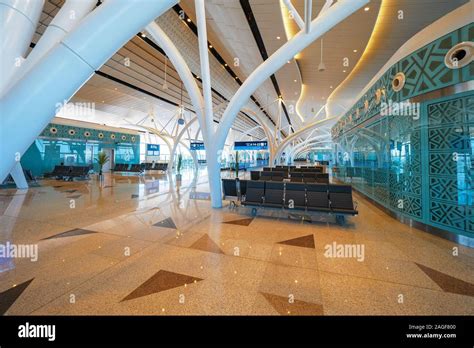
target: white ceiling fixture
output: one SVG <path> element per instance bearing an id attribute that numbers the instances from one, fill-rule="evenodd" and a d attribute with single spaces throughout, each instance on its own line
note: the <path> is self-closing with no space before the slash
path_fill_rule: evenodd
<path id="1" fill-rule="evenodd" d="M 318 67 L 318 71 L 321 72 L 325 71 L 325 65 L 323 61 L 323 40 L 321 37 L 321 53 L 320 62 Z"/>
<path id="2" fill-rule="evenodd" d="M 167 58 L 165 55 L 164 59 L 165 58 L 164 77 L 164 82 L 162 86 L 163 90 L 167 90 L 168 89 L 167 80 Z"/>

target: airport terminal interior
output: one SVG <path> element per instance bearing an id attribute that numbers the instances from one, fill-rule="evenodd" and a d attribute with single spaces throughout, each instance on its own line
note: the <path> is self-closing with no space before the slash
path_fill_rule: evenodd
<path id="1" fill-rule="evenodd" d="M 315 315 L 474 315 L 474 0 L 0 0 L 1 25 L 0 206 L 0 315 Z"/>

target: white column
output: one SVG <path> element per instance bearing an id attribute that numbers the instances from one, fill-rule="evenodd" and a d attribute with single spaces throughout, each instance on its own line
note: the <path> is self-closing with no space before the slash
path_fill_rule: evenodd
<path id="1" fill-rule="evenodd" d="M 24 58 L 36 29 L 37 24 L 44 5 L 44 0 L 0 0 L 0 77 L 0 95 L 2 95 L 8 86 L 13 75 L 18 72 L 24 62 Z"/>
<path id="2" fill-rule="evenodd" d="M 19 81 L 7 92 L 0 102 L 3 115 L 1 119 L 0 154 L 0 180 L 3 180 L 15 164 L 15 159 L 18 154 L 22 155 L 54 116 L 57 104 L 70 99 L 83 84 L 122 46 L 148 23 L 177 3 L 177 0 L 163 0 L 159 2 L 143 0 L 132 1 L 107 1 L 100 6 L 84 19 L 76 29 L 68 35 Z"/>
<path id="3" fill-rule="evenodd" d="M 216 143 L 219 148 L 223 148 L 227 134 L 235 119 L 239 111 L 255 91 L 264 82 L 298 53 L 340 22 L 370 1 L 368 0 L 341 0 L 328 9 L 322 14 L 312 21 L 310 32 L 307 34 L 301 31 L 290 40 L 282 46 L 254 71 L 245 81 L 231 100 L 223 115 L 217 132 Z"/>
<path id="4" fill-rule="evenodd" d="M 214 139 L 212 102 L 211 79 L 210 74 L 206 24 L 205 7 L 204 0 L 195 0 L 197 22 L 201 69 L 202 83 L 204 99 L 204 104 L 205 126 L 206 132 L 203 132 L 203 136 L 206 153 L 206 158 L 208 173 L 208 179 L 210 188 L 211 204 L 212 208 L 218 208 L 222 207 L 221 181 L 220 172 L 220 163 L 216 145 L 215 146 Z"/>
<path id="5" fill-rule="evenodd" d="M 83 18 L 93 10 L 97 3 L 97 0 L 66 0 L 66 1 L 49 25 L 32 51 L 28 56 L 19 73 L 13 79 L 12 83 L 16 82 L 23 76 L 46 54 L 53 48 L 70 32 L 78 25 Z"/>

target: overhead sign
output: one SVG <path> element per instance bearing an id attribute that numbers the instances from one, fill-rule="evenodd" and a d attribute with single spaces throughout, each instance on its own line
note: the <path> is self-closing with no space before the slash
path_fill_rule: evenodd
<path id="1" fill-rule="evenodd" d="M 267 150 L 268 148 L 268 142 L 266 141 L 237 141 L 235 142 L 234 143 L 234 150 Z"/>
<path id="2" fill-rule="evenodd" d="M 160 145 L 158 144 L 147 144 L 147 156 L 159 156 L 160 154 Z"/>
<path id="3" fill-rule="evenodd" d="M 190 149 L 193 150 L 205 150 L 204 143 L 202 142 L 191 142 L 190 145 Z"/>

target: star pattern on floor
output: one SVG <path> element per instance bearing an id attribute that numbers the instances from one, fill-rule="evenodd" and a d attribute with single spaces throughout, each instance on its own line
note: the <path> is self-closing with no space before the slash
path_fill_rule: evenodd
<path id="1" fill-rule="evenodd" d="M 160 270 L 151 277 L 119 302 L 122 302 L 146 296 L 182 286 L 198 282 L 203 280 L 203 279 L 187 275 L 172 272 L 164 270 Z"/>
<path id="2" fill-rule="evenodd" d="M 277 312 L 281 315 L 324 315 L 323 306 L 319 304 L 298 300 L 291 297 L 290 296 L 286 297 L 263 292 L 259 292 Z"/>
<path id="3" fill-rule="evenodd" d="M 246 219 L 242 219 L 227 221 L 222 222 L 225 224 L 230 224 L 244 226 L 249 226 L 250 224 L 254 219 L 255 218 L 244 218 Z"/>
<path id="4" fill-rule="evenodd" d="M 0 293 L 0 315 L 4 315 L 8 310 L 16 301 L 26 289 L 34 279 L 34 278 L 29 280 Z"/>
<path id="5" fill-rule="evenodd" d="M 204 235 L 191 245 L 190 248 L 214 253 L 224 254 L 223 252 L 215 242 L 206 234 L 204 234 Z"/>
<path id="6" fill-rule="evenodd" d="M 158 227 L 174 229 L 178 229 L 177 228 L 172 218 L 170 217 L 167 218 L 158 222 L 154 224 L 153 225 L 153 226 Z"/>
<path id="7" fill-rule="evenodd" d="M 51 239 L 69 237 L 83 235 L 99 233 L 94 231 L 83 229 L 77 228 L 68 231 L 53 235 L 53 236 L 48 237 L 41 239 L 43 240 L 47 240 Z"/>
<path id="8" fill-rule="evenodd" d="M 276 243 L 279 244 L 283 244 L 287 245 L 294 246 L 309 248 L 315 249 L 315 246 L 314 237 L 311 233 L 310 235 L 308 235 L 296 238 L 283 241 Z"/>
<path id="9" fill-rule="evenodd" d="M 447 292 L 474 297 L 474 284 L 467 282 L 444 273 L 433 269 L 423 265 L 416 263 L 417 266 L 444 291 Z"/>

